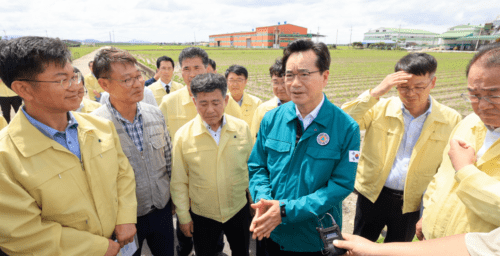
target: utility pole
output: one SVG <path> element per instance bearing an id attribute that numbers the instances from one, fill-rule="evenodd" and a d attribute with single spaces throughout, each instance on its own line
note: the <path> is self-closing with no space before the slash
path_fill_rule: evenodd
<path id="1" fill-rule="evenodd" d="M 351 26 L 351 30 L 350 37 L 350 41 L 349 45 L 351 45 L 352 39 L 352 24 Z"/>
<path id="2" fill-rule="evenodd" d="M 48 33 L 46 29 L 45 32 L 46 30 L 46 37 L 48 37 Z"/>
<path id="3" fill-rule="evenodd" d="M 113 30 L 113 43 L 117 42 L 116 41 L 114 32 L 114 28 Z"/>
<path id="4" fill-rule="evenodd" d="M 194 31 L 194 42 L 196 45 L 196 36 Z"/>
<path id="5" fill-rule="evenodd" d="M 317 39 L 317 44 L 319 41 L 319 26 L 318 28 Z"/>
<path id="6" fill-rule="evenodd" d="M 110 44 L 112 41 L 111 30 L 109 33 L 110 39 Z"/>
<path id="7" fill-rule="evenodd" d="M 337 28 L 336 41 L 336 47 L 338 43 L 338 30 Z"/>
<path id="8" fill-rule="evenodd" d="M 479 38 L 478 38 L 475 49 L 474 49 L 476 52 L 479 42 Z M 478 36 L 482 36 L 481 35 L 483 28 L 481 28 Z"/>
<path id="9" fill-rule="evenodd" d="M 6 40 L 7 39 L 7 35 L 5 30 L 3 30 L 5 35 Z"/>
<path id="10" fill-rule="evenodd" d="M 401 24 L 400 24 L 398 32 L 396 45 L 400 44 L 399 43 L 400 33 L 401 28 Z"/>

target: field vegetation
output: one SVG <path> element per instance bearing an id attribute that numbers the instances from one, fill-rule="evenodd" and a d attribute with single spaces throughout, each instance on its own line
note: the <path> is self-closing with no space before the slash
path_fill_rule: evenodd
<path id="1" fill-rule="evenodd" d="M 90 53 L 95 50 L 99 49 L 101 47 L 93 46 L 82 46 L 78 47 L 69 47 L 72 53 L 72 60 L 78 59 L 79 58 L 85 55 Z"/>
<path id="2" fill-rule="evenodd" d="M 332 59 L 329 82 L 325 92 L 329 99 L 338 106 L 355 98 L 364 91 L 377 85 L 389 74 L 393 72 L 396 62 L 408 52 L 404 51 L 368 50 L 362 50 L 343 47 L 330 50 Z M 261 49 L 236 49 L 203 47 L 211 58 L 216 61 L 218 73 L 223 74 L 230 65 L 237 64 L 245 66 L 249 72 L 249 81 L 247 87 L 249 93 L 259 97 L 263 100 L 267 100 L 273 96 L 268 69 L 274 60 L 282 56 L 283 50 Z M 431 91 L 431 95 L 440 102 L 455 109 L 464 116 L 472 112 L 471 106 L 460 97 L 461 93 L 466 93 L 465 67 L 473 54 L 467 53 L 429 53 L 437 59 L 438 63 L 436 88 Z M 179 53 L 187 46 L 169 46 L 142 45 L 138 46 L 118 46 L 129 51 L 143 63 L 154 70 L 156 69 L 156 59 L 162 55 L 166 55 L 173 58 L 176 63 L 176 69 L 174 80 L 182 82 L 178 60 Z M 396 90 L 392 89 L 385 97 L 396 96 Z"/>

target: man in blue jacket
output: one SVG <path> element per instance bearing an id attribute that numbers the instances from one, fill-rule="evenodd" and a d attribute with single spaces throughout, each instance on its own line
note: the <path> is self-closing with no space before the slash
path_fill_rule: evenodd
<path id="1" fill-rule="evenodd" d="M 340 226 L 342 222 L 342 202 L 353 190 L 360 144 L 359 127 L 354 120 L 329 101 L 323 93 L 323 89 L 328 83 L 330 60 L 330 54 L 325 44 L 304 40 L 299 40 L 292 43 L 284 50 L 283 65 L 285 72 L 285 85 L 292 101 L 268 112 L 263 118 L 254 148 L 248 162 L 250 177 L 249 189 L 256 204 L 251 205 L 257 211 L 250 228 L 254 237 L 260 240 L 265 238 L 266 250 L 269 255 L 322 255 L 323 243 L 316 229 L 320 225 L 317 218 L 322 219 L 322 226 L 329 227 L 333 224 L 327 213 L 331 214 Z"/>

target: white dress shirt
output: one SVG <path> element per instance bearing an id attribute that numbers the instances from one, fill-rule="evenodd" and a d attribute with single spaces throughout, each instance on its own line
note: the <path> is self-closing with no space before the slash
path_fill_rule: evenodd
<path id="1" fill-rule="evenodd" d="M 315 109 L 308 114 L 305 118 L 302 118 L 302 116 L 296 104 L 296 114 L 301 122 L 303 123 L 304 130 L 304 132 L 307 128 L 314 120 L 318 115 L 321 108 L 324 102 L 325 97 L 323 94 L 323 98 L 322 100 Z"/>
<path id="2" fill-rule="evenodd" d="M 204 120 L 203 122 L 211 135 L 217 144 L 218 146 L 220 140 L 222 127 L 226 124 L 226 120 L 223 114 L 222 119 L 222 123 L 217 130 L 218 131 L 213 131 L 210 126 L 211 125 L 207 124 Z"/>

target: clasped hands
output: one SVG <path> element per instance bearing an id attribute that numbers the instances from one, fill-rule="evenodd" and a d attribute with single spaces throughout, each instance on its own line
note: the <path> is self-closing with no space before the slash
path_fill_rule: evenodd
<path id="1" fill-rule="evenodd" d="M 264 237 L 269 238 L 271 233 L 282 221 L 281 217 L 279 201 L 275 200 L 269 200 L 261 199 L 260 201 L 254 204 L 251 204 L 251 206 L 255 211 L 255 215 L 251 223 L 250 228 L 250 232 L 253 232 L 252 238 L 262 240 Z"/>

